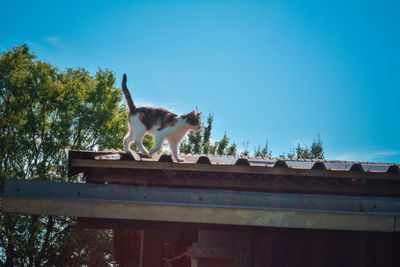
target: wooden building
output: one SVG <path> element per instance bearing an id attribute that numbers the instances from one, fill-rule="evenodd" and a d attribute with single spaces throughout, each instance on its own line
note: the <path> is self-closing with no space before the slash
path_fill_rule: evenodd
<path id="1" fill-rule="evenodd" d="M 7 180 L 5 192 L 2 197 L 2 212 L 72 216 L 78 217 L 79 227 L 114 230 L 114 247 L 116 259 L 121 266 L 219 266 L 223 267 L 302 266 L 400 266 L 400 173 L 398 164 L 347 162 L 338 161 L 288 160 L 249 158 L 185 156 L 185 163 L 174 163 L 169 155 L 155 156 L 149 159 L 118 152 L 69 151 L 69 176 L 82 173 L 86 183 L 61 183 L 38 181 Z"/>

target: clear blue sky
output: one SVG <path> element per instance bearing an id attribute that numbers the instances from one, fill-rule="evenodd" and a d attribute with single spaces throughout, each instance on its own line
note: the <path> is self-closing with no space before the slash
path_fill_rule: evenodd
<path id="1" fill-rule="evenodd" d="M 298 143 L 310 145 L 319 132 L 329 159 L 400 162 L 400 1 L 289 1 L 213 2 L 167 1 L 151 2 L 113 1 L 1 1 L 0 51 L 26 42 L 38 57 L 63 69 L 67 67 L 83 67 L 94 73 L 98 67 L 105 67 L 114 71 L 118 78 L 118 87 L 123 73 L 127 73 L 129 87 L 136 103 L 167 107 L 177 113 L 189 112 L 197 106 L 204 113 L 213 112 L 215 116 L 213 139 L 220 139 L 226 131 L 229 138 L 241 147 L 241 143 L 248 141 L 250 151 L 269 140 L 273 157 L 287 151 Z"/>

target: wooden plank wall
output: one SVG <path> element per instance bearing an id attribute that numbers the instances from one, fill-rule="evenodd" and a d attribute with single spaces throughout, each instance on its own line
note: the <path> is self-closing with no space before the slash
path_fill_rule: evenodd
<path id="1" fill-rule="evenodd" d="M 311 230 L 297 229 L 260 228 L 252 231 L 227 229 L 227 231 L 221 230 L 197 230 L 198 236 L 197 240 L 191 234 L 182 240 L 184 236 L 175 231 L 145 231 L 143 266 L 162 266 L 169 267 L 162 258 L 173 258 L 183 252 L 185 247 L 191 246 L 192 253 L 191 260 L 185 256 L 173 262 L 171 266 L 176 267 L 187 267 L 191 266 L 202 267 L 278 267 L 285 266 L 314 267 L 325 266 L 329 267 L 346 266 L 374 267 L 379 266 L 396 267 L 400 266 L 400 233 L 359 232 L 345 231 Z M 120 266 L 138 266 L 140 253 L 140 232 L 126 229 L 114 229 L 116 259 Z"/>
<path id="2" fill-rule="evenodd" d="M 174 232 L 160 231 L 143 231 L 143 248 L 142 267 L 185 267 L 190 266 L 190 260 L 186 255 L 182 255 L 186 248 L 196 240 L 195 236 L 191 234 L 187 235 Z M 139 266 L 141 249 L 140 248 L 141 236 L 141 231 L 125 229 L 120 228 L 118 229 L 114 229 L 114 249 L 116 262 L 122 267 L 135 267 Z M 168 259 L 172 262 L 168 265 Z"/>
<path id="3" fill-rule="evenodd" d="M 329 267 L 348 266 L 372 267 L 377 266 L 400 266 L 400 234 L 394 233 L 360 232 L 290 229 L 271 229 L 267 231 L 253 232 L 249 233 L 241 232 L 199 231 L 198 243 L 191 247 L 192 266 L 200 267 L 211 266 L 236 267 L 279 267 L 283 266 L 316 267 L 325 266 Z"/>
<path id="4" fill-rule="evenodd" d="M 115 258 L 117 262 L 120 266 L 129 267 L 136 267 L 139 265 L 140 251 L 140 236 L 138 231 L 123 229 L 114 229 L 114 248 Z"/>
<path id="5" fill-rule="evenodd" d="M 189 256 L 192 257 L 192 267 L 242 267 L 253 266 L 253 253 L 254 249 L 253 245 L 254 235 L 253 233 L 225 231 L 218 231 L 200 230 L 198 236 L 198 243 L 194 244 L 189 250 Z"/>

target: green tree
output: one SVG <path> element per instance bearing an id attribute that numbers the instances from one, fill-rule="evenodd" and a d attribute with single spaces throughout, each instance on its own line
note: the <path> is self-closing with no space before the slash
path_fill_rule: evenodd
<path id="1" fill-rule="evenodd" d="M 318 136 L 316 141 L 314 138 L 313 143 L 311 146 L 311 151 L 310 151 L 312 158 L 317 159 L 324 159 L 324 153 L 323 144 L 320 138 L 320 134 L 318 132 Z"/>
<path id="2" fill-rule="evenodd" d="M 57 68 L 36 58 L 27 45 L 21 45 L 0 53 L 0 182 L 4 184 L 4 178 L 23 179 L 38 179 L 54 181 L 67 181 L 68 149 L 100 150 L 110 148 L 122 148 L 123 137 L 127 130 L 126 121 L 126 110 L 120 90 L 114 86 L 115 78 L 111 71 L 99 69 L 94 76 L 82 68 L 61 71 Z M 0 254 L 1 266 L 36 266 L 47 265 L 64 266 L 72 259 L 97 259 L 96 263 L 103 262 L 99 266 L 113 261 L 112 254 L 106 255 L 98 250 L 89 248 L 82 249 L 75 244 L 82 242 L 105 244 L 110 244 L 109 234 L 105 233 L 96 233 L 75 229 L 75 218 L 50 216 L 27 216 L 0 214 L 0 251 L 6 252 Z M 79 180 L 79 176 L 74 176 L 71 181 Z"/>
<path id="3" fill-rule="evenodd" d="M 288 152 L 287 156 L 289 159 L 293 159 L 295 157 L 296 153 L 295 148 L 292 148 L 289 150 L 289 154 Z"/>
<path id="4" fill-rule="evenodd" d="M 243 149 L 243 150 L 240 154 L 240 156 L 245 157 L 249 157 L 250 155 L 250 153 L 248 149 L 249 143 L 249 142 L 244 143 L 244 142 L 242 143 Z"/>
<path id="5" fill-rule="evenodd" d="M 188 142 L 188 140 L 186 136 L 181 142 L 179 148 L 179 152 L 183 154 L 191 154 L 191 148 Z"/>
<path id="6" fill-rule="evenodd" d="M 214 115 L 210 112 L 207 118 L 207 126 L 203 127 L 201 132 L 190 132 L 183 140 L 180 145 L 180 153 L 185 154 L 198 154 L 202 153 L 206 155 L 224 155 L 237 156 L 237 146 L 235 143 L 229 144 L 229 139 L 225 133 L 221 140 L 211 144 L 211 135 L 213 123 Z"/>
<path id="7" fill-rule="evenodd" d="M 272 152 L 269 148 L 269 143 L 267 139 L 266 143 L 262 149 L 259 145 L 257 148 L 254 155 L 257 157 L 271 157 Z"/>
<path id="8" fill-rule="evenodd" d="M 296 153 L 296 157 L 299 159 L 311 159 L 312 157 L 309 149 L 307 145 L 304 146 L 304 147 L 299 144 L 301 143 L 298 143 L 296 148 L 295 149 Z"/>
<path id="9" fill-rule="evenodd" d="M 209 148 L 208 152 L 210 152 L 207 154 L 212 155 L 216 155 L 217 151 L 216 153 L 217 145 L 217 141 L 214 145 L 210 145 Z"/>
<path id="10" fill-rule="evenodd" d="M 226 154 L 230 156 L 236 156 L 237 154 L 237 147 L 236 143 L 234 143 L 230 145 L 227 149 L 227 150 Z"/>
<path id="11" fill-rule="evenodd" d="M 192 145 L 193 143 L 193 149 L 192 147 L 193 154 L 200 154 L 202 151 L 203 144 L 202 141 L 201 131 L 196 132 L 192 131 L 191 131 L 189 135 L 189 141 Z"/>
<path id="12" fill-rule="evenodd" d="M 213 148 L 210 144 L 210 139 L 213 120 L 213 114 L 209 113 L 207 120 L 207 126 L 202 128 L 202 130 L 198 132 L 191 131 L 182 141 L 180 145 L 180 153 L 185 154 L 212 154 Z"/>
<path id="13" fill-rule="evenodd" d="M 207 121 L 207 125 L 203 130 L 203 154 L 207 155 L 208 154 L 212 148 L 211 147 L 210 141 L 212 126 L 214 116 L 211 112 L 208 116 Z"/>
<path id="14" fill-rule="evenodd" d="M 314 139 L 310 149 L 307 145 L 302 146 L 300 143 L 297 143 L 297 146 L 291 149 L 289 153 L 287 154 L 287 158 L 292 159 L 292 158 L 303 159 L 324 159 L 324 150 L 322 141 L 320 138 L 320 134 L 318 134 L 317 140 Z M 285 158 L 285 153 L 282 154 L 281 157 Z"/>
<path id="15" fill-rule="evenodd" d="M 226 155 L 227 153 L 226 149 L 228 148 L 229 141 L 229 137 L 228 139 L 227 135 L 225 131 L 224 135 L 220 141 L 216 143 L 216 151 L 217 155 Z"/>
<path id="16" fill-rule="evenodd" d="M 194 132 L 192 131 L 188 133 L 188 135 L 182 141 L 180 145 L 180 153 L 187 154 L 200 154 L 202 150 L 202 143 L 201 132 Z"/>

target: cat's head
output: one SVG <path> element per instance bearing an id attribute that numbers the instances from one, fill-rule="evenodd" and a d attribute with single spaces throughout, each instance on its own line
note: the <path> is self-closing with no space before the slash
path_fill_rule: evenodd
<path id="1" fill-rule="evenodd" d="M 200 131 L 202 127 L 202 122 L 200 117 L 201 113 L 195 113 L 195 111 L 193 111 L 189 113 L 182 116 L 182 117 L 185 121 L 186 124 L 189 125 L 190 128 L 195 131 Z"/>

